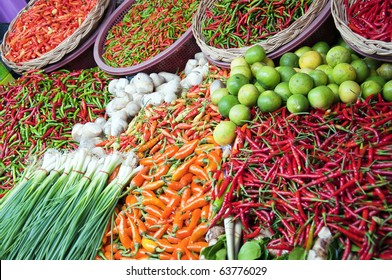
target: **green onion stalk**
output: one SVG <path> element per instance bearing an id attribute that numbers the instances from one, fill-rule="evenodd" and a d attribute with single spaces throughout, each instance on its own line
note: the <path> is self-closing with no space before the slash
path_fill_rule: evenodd
<path id="1" fill-rule="evenodd" d="M 125 160 L 124 155 L 117 152 L 110 154 L 106 154 L 102 151 L 95 153 L 91 150 L 81 148 L 76 151 L 67 153 L 51 150 L 45 153 L 42 161 L 32 163 L 30 167 L 25 170 L 24 177 L 0 202 L 0 259 L 90 259 L 94 257 L 101 244 L 103 234 L 111 213 L 118 201 L 122 189 L 136 173 L 135 168 L 138 159 L 132 152 Z M 109 177 L 118 166 L 120 172 L 113 181 L 108 183 Z"/>
<path id="2" fill-rule="evenodd" d="M 36 204 L 44 195 L 47 190 L 56 181 L 60 174 L 57 170 L 59 170 L 62 163 L 63 158 L 59 156 L 58 152 L 54 150 L 49 150 L 45 155 L 41 166 L 33 172 L 31 172 L 31 177 L 24 180 L 9 192 L 10 197 L 6 196 L 4 200 L 1 201 L 0 216 L 0 259 L 4 259 L 14 246 L 17 238 L 25 223 Z"/>
<path id="3" fill-rule="evenodd" d="M 101 246 L 101 242 L 108 222 L 115 207 L 121 195 L 123 189 L 140 170 L 141 167 L 136 167 L 137 163 L 137 156 L 132 152 L 130 152 L 125 160 L 120 167 L 117 177 L 100 193 L 98 193 L 97 199 L 93 200 L 94 204 L 81 230 L 80 231 L 73 247 L 67 255 L 65 259 L 69 260 L 90 259 L 94 259 Z"/>

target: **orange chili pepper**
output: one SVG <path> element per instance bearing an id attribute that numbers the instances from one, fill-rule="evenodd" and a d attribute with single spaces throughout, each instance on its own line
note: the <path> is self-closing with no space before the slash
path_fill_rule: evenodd
<path id="1" fill-rule="evenodd" d="M 112 252 L 108 251 L 107 250 L 104 254 L 105 258 L 108 260 L 113 260 L 114 258 L 114 256 Z"/>
<path id="2" fill-rule="evenodd" d="M 141 244 L 141 236 L 140 236 L 138 228 L 133 220 L 128 218 L 128 222 L 130 226 L 132 233 L 132 237 L 134 245 L 135 251 L 139 251 L 138 250 Z"/>
<path id="3" fill-rule="evenodd" d="M 139 187 L 143 184 L 145 180 L 142 175 L 147 174 L 149 172 L 150 168 L 150 166 L 145 166 L 139 171 L 131 181 L 130 185 L 132 186 Z"/>
<path id="4" fill-rule="evenodd" d="M 184 186 L 185 185 L 181 184 L 181 179 L 178 183 L 178 181 L 171 181 L 167 182 L 167 184 L 168 188 L 173 189 L 177 191 L 181 190 Z"/>
<path id="5" fill-rule="evenodd" d="M 181 196 L 180 209 L 184 208 L 191 195 L 191 189 L 189 188 L 185 188 L 182 193 Z"/>
<path id="6" fill-rule="evenodd" d="M 190 211 L 201 208 L 206 205 L 209 204 L 210 198 L 209 196 L 202 194 L 201 194 L 191 201 L 188 200 L 187 204 L 182 208 L 181 209 L 182 212 Z"/>
<path id="7" fill-rule="evenodd" d="M 180 182 L 182 186 L 186 186 L 191 183 L 193 175 L 192 173 L 188 173 L 183 176 L 182 177 L 180 180 Z"/>
<path id="8" fill-rule="evenodd" d="M 152 157 L 148 157 L 140 159 L 139 164 L 145 166 L 152 166 L 156 163 L 155 162 Z"/>
<path id="9" fill-rule="evenodd" d="M 192 215 L 191 217 L 189 226 L 181 229 L 176 232 L 176 237 L 182 239 L 191 236 L 191 235 L 193 231 L 196 227 L 200 219 L 201 215 L 201 208 L 200 210 L 199 208 L 192 211 Z"/>
<path id="10" fill-rule="evenodd" d="M 189 242 L 192 243 L 197 241 L 204 237 L 208 230 L 209 226 L 206 222 L 202 222 L 194 229 L 191 235 Z"/>
<path id="11" fill-rule="evenodd" d="M 203 192 L 204 188 L 203 186 L 199 184 L 194 181 L 193 180 L 190 187 L 193 195 L 196 195 L 202 192 Z"/>
<path id="12" fill-rule="evenodd" d="M 167 224 L 163 224 L 153 235 L 154 238 L 156 239 L 160 239 L 165 234 L 168 229 L 170 225 L 169 223 L 165 223 Z"/>
<path id="13" fill-rule="evenodd" d="M 163 219 L 167 218 L 176 208 L 179 204 L 181 200 L 181 196 L 177 196 L 179 195 L 175 196 L 174 196 L 163 211 L 162 216 Z"/>
<path id="14" fill-rule="evenodd" d="M 198 156 L 199 155 L 203 153 L 207 153 L 211 150 L 215 149 L 217 147 L 213 144 L 201 144 L 203 145 L 199 145 L 195 150 L 195 152 Z"/>
<path id="15" fill-rule="evenodd" d="M 205 166 L 208 161 L 207 160 L 207 155 L 206 153 L 202 153 L 198 155 L 196 161 L 193 163 L 196 164 L 194 165 Z"/>
<path id="16" fill-rule="evenodd" d="M 166 205 L 160 200 L 156 197 L 146 197 L 142 200 L 142 204 L 145 205 L 154 205 L 162 209 L 163 211 L 166 207 Z"/>
<path id="17" fill-rule="evenodd" d="M 120 241 L 124 248 L 129 249 L 131 249 L 133 246 L 133 242 L 125 230 L 127 226 L 127 220 L 124 214 L 122 212 L 117 216 L 120 218 L 120 222 L 118 226 L 118 230 Z"/>
<path id="18" fill-rule="evenodd" d="M 159 180 L 155 181 L 149 182 L 141 187 L 144 190 L 156 190 L 165 185 L 165 182 L 162 180 Z"/>
<path id="19" fill-rule="evenodd" d="M 217 149 L 212 151 L 207 155 L 210 160 L 214 160 L 218 167 L 219 166 L 220 166 L 222 159 L 220 152 L 219 154 L 220 149 Z"/>
<path id="20" fill-rule="evenodd" d="M 108 179 L 108 183 L 112 182 L 117 176 L 119 172 L 120 168 L 121 165 L 120 165 L 116 166 L 116 167 L 110 175 Z"/>
<path id="21" fill-rule="evenodd" d="M 196 157 L 192 157 L 182 164 L 174 171 L 172 175 L 172 179 L 175 181 L 179 181 L 186 173 L 188 173 L 189 168 L 193 163 L 196 159 Z"/>
<path id="22" fill-rule="evenodd" d="M 157 144 L 160 139 L 161 139 L 161 135 L 159 135 L 149 140 L 145 143 L 141 145 L 137 148 L 137 151 L 140 153 L 147 151 L 147 150 L 152 148 L 155 144 Z"/>
<path id="23" fill-rule="evenodd" d="M 142 177 L 146 180 L 159 180 L 162 176 L 166 175 L 170 168 L 170 165 L 168 164 L 164 164 L 159 167 L 154 174 L 150 175 L 142 175 Z"/>
<path id="24" fill-rule="evenodd" d="M 170 260 L 171 258 L 171 254 L 168 254 L 163 252 L 159 254 L 159 259 L 162 260 Z"/>
<path id="25" fill-rule="evenodd" d="M 160 208 L 154 205 L 147 205 L 144 207 L 144 211 L 148 213 L 150 215 L 157 217 L 157 218 L 161 218 L 163 213 L 163 210 Z"/>
<path id="26" fill-rule="evenodd" d="M 156 242 L 160 248 L 164 249 L 166 251 L 164 252 L 172 253 L 175 249 L 176 246 L 168 241 L 169 240 L 165 239 L 160 238 L 162 239 L 157 239 Z"/>
<path id="27" fill-rule="evenodd" d="M 144 237 L 143 237 L 141 241 L 141 244 L 143 248 L 144 249 L 148 252 L 151 253 L 155 253 L 155 251 L 158 246 L 158 244 L 154 241 L 151 239 Z"/>
<path id="28" fill-rule="evenodd" d="M 176 154 L 179 149 L 180 148 L 176 145 L 172 145 L 168 147 L 167 147 L 163 153 L 155 155 L 154 154 L 153 158 L 156 164 L 163 162 L 165 159 L 169 159 L 171 158 Z"/>
<path id="29" fill-rule="evenodd" d="M 171 196 L 164 194 L 159 195 L 158 197 L 161 201 L 167 205 L 169 202 L 170 204 L 170 202 L 172 198 Z"/>
<path id="30" fill-rule="evenodd" d="M 197 146 L 199 142 L 198 138 L 187 143 L 179 149 L 177 153 L 174 156 L 175 159 L 184 159 L 193 153 Z"/>
<path id="31" fill-rule="evenodd" d="M 198 165 L 192 164 L 189 168 L 189 172 L 190 172 L 195 175 L 199 177 L 200 179 L 208 181 L 209 179 L 209 177 L 206 171 L 202 167 Z"/>
<path id="32" fill-rule="evenodd" d="M 212 207 L 212 203 L 208 203 L 208 204 L 202 207 L 201 218 L 202 221 L 204 222 L 209 220 L 211 213 Z"/>
<path id="33" fill-rule="evenodd" d="M 135 221 L 137 225 L 139 232 L 140 235 L 145 235 L 147 231 L 147 227 L 146 226 L 142 220 L 138 218 L 136 218 Z"/>
<path id="34" fill-rule="evenodd" d="M 187 258 L 185 259 L 189 259 L 187 255 L 186 254 L 187 246 L 189 242 L 189 238 L 183 238 L 178 244 L 176 248 L 172 254 L 172 257 L 174 257 L 174 259 L 181 260 L 183 255 L 186 255 Z"/>
<path id="35" fill-rule="evenodd" d="M 190 243 L 187 245 L 187 249 L 191 251 L 200 253 L 202 249 L 209 246 L 209 244 L 207 242 L 203 241 L 197 241 L 199 242 Z"/>
<path id="36" fill-rule="evenodd" d="M 181 229 L 183 224 L 183 220 L 181 219 L 182 213 L 180 211 L 176 211 L 174 216 L 173 225 L 172 233 L 174 233 L 179 229 Z"/>

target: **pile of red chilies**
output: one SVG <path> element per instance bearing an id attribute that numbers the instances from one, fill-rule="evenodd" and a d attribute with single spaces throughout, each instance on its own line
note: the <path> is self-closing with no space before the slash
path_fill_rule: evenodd
<path id="1" fill-rule="evenodd" d="M 297 246 L 310 249 L 317 235 L 324 226 L 328 227 L 339 244 L 341 258 L 346 259 L 354 253 L 361 259 L 369 259 L 373 258 L 392 259 L 392 160 L 392 102 L 384 102 L 380 96 L 378 101 L 370 99 L 352 105 L 338 104 L 326 112 L 316 111 L 301 115 L 291 115 L 283 108 L 269 115 L 256 113 L 256 121 L 237 129 L 237 138 L 233 146 L 233 153 L 230 161 L 224 164 L 224 169 L 227 175 L 221 186 L 220 195 L 225 194 L 222 207 L 215 217 L 213 224 L 223 217 L 231 215 L 242 220 L 245 232 L 245 239 L 252 239 L 267 229 L 273 235 L 266 249 L 285 250 L 290 251 Z"/>
<path id="2" fill-rule="evenodd" d="M 347 12 L 349 28 L 356 33 L 368 39 L 374 40 L 378 40 L 386 42 L 392 42 L 392 37 L 391 27 L 392 23 L 392 0 L 358 0 L 350 6 L 348 0 L 344 0 L 345 7 Z"/>

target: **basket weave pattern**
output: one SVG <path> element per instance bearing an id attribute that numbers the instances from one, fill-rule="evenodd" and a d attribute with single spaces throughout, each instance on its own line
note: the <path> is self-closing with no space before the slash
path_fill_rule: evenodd
<path id="1" fill-rule="evenodd" d="M 359 35 L 351 30 L 348 26 L 348 18 L 346 8 L 344 4 L 344 0 L 332 0 L 331 11 L 336 27 L 340 33 L 343 39 L 350 45 L 354 46 L 354 48 L 358 49 L 362 52 L 369 55 L 390 56 L 392 55 L 392 42 L 387 42 L 376 40 L 371 40 Z M 349 6 L 359 0 L 348 0 Z"/>
<path id="2" fill-rule="evenodd" d="M 301 34 L 306 27 L 314 20 L 329 1 L 327 0 L 314 0 L 305 14 L 294 22 L 287 28 L 268 38 L 259 42 L 258 45 L 261 45 L 265 49 L 267 53 L 270 53 L 277 49 L 283 45 L 288 43 Z M 203 35 L 202 34 L 202 22 L 206 20 L 206 10 L 212 6 L 215 1 L 213 0 L 201 0 L 199 7 L 193 19 L 192 26 L 192 30 L 197 43 L 203 52 L 208 56 L 217 61 L 230 62 L 236 57 L 244 55 L 245 52 L 250 46 L 238 48 L 232 48 L 222 49 L 213 47 L 207 44 Z"/>
<path id="3" fill-rule="evenodd" d="M 41 57 L 20 63 L 16 63 L 6 58 L 5 55 L 8 51 L 9 47 L 5 42 L 9 32 L 13 27 L 18 17 L 32 6 L 37 0 L 32 0 L 17 15 L 10 24 L 7 32 L 5 33 L 3 42 L 0 47 L 1 58 L 6 65 L 17 73 L 21 73 L 33 69 L 40 69 L 48 65 L 59 61 L 68 53 L 76 49 L 83 40 L 95 29 L 101 18 L 103 16 L 108 5 L 111 0 L 98 0 L 96 6 L 92 9 L 83 22 L 76 31 L 63 41 L 55 48 L 41 56 Z"/>

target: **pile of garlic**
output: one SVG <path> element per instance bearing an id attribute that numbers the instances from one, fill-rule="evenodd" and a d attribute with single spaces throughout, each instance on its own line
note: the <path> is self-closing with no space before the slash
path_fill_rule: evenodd
<path id="1" fill-rule="evenodd" d="M 89 122 L 85 124 L 75 124 L 72 130 L 72 139 L 79 143 L 81 147 L 93 147 L 102 140 L 111 136 L 117 137 L 128 128 L 131 119 L 143 108 L 150 104 L 153 106 L 159 106 L 165 102 L 170 103 L 179 98 L 182 92 L 186 92 L 190 87 L 201 84 L 206 77 L 209 71 L 208 61 L 201 52 L 195 54 L 194 59 L 188 59 L 184 70 L 185 78 L 181 80 L 179 75 L 167 72 L 151 73 L 152 74 L 139 73 L 129 79 L 125 78 L 120 78 L 111 80 L 108 85 L 108 91 L 113 97 L 111 101 L 106 105 L 106 112 L 109 118 L 107 121 L 103 118 L 99 118 L 93 122 Z"/>

